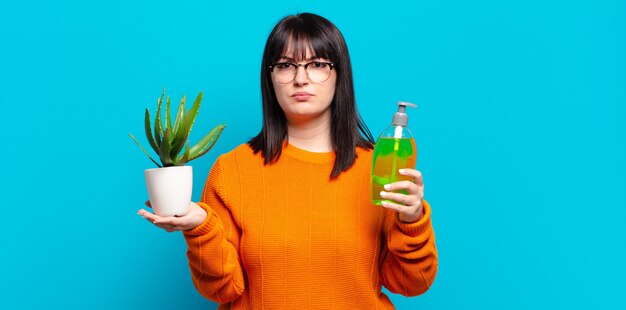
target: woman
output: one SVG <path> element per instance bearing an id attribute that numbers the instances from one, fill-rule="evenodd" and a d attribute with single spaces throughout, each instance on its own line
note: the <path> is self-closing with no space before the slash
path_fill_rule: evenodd
<path id="1" fill-rule="evenodd" d="M 244 309 L 285 309 L 304 308 L 327 309 L 393 309 L 391 302 L 381 291 L 382 284 L 392 292 L 412 296 L 425 292 L 433 282 L 437 269 L 437 256 L 429 206 L 423 199 L 423 184 L 420 172 L 411 168 L 400 169 L 400 173 L 414 178 L 414 182 L 406 181 L 388 184 L 383 196 L 397 203 L 386 203 L 383 209 L 370 203 L 370 180 L 373 138 L 356 110 L 350 60 L 343 36 L 331 22 L 320 16 L 304 13 L 284 18 L 276 25 L 267 41 L 262 61 L 261 80 L 263 103 L 263 128 L 256 137 L 217 159 L 209 175 L 200 202 L 191 204 L 191 213 L 182 217 L 162 218 L 144 210 L 138 213 L 167 232 L 183 230 L 188 247 L 188 257 L 194 285 L 203 296 L 221 304 L 221 308 Z M 405 189 L 409 194 L 393 193 Z"/>

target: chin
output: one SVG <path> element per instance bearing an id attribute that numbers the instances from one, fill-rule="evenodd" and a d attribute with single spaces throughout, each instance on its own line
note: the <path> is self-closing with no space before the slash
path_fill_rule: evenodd
<path id="1" fill-rule="evenodd" d="M 314 110 L 307 110 L 301 109 L 303 110 L 293 110 L 288 113 L 290 114 L 286 116 L 289 118 L 302 120 L 309 119 L 313 119 L 322 116 L 324 113 L 324 111 Z"/>
<path id="2" fill-rule="evenodd" d="M 302 115 L 319 113 L 322 111 L 316 111 L 319 109 L 314 109 L 316 108 L 311 105 L 311 103 L 305 102 L 298 102 L 293 104 L 286 110 L 288 110 L 290 114 L 298 115 Z"/>

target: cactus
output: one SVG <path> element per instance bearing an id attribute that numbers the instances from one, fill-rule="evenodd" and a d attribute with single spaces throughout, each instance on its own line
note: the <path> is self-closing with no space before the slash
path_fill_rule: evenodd
<path id="1" fill-rule="evenodd" d="M 147 156 L 153 162 L 159 167 L 183 166 L 190 161 L 196 159 L 205 154 L 214 146 L 226 126 L 222 124 L 216 126 L 196 144 L 190 148 L 188 138 L 201 104 L 203 93 L 199 93 L 190 110 L 186 111 L 185 107 L 186 101 L 186 97 L 182 96 L 173 124 L 170 114 L 170 98 L 168 95 L 165 102 L 165 125 L 162 124 L 161 112 L 163 100 L 165 97 L 165 88 L 157 103 L 156 117 L 154 123 L 154 129 L 151 125 L 150 114 L 147 108 L 145 112 L 145 131 L 147 139 L 151 147 L 159 157 L 161 164 L 156 161 L 131 133 L 128 134 Z"/>

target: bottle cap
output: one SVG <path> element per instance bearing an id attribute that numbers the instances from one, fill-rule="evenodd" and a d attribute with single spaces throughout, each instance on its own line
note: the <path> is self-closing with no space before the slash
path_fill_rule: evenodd
<path id="1" fill-rule="evenodd" d="M 392 124 L 398 126 L 407 126 L 408 124 L 408 116 L 406 113 L 406 108 L 407 106 L 415 108 L 417 108 L 417 105 L 411 103 L 405 102 L 399 101 L 401 102 L 397 102 L 398 107 L 398 111 L 394 114 L 392 121 Z"/>

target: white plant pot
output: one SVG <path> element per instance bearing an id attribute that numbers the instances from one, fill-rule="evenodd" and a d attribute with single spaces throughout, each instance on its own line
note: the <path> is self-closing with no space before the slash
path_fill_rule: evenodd
<path id="1" fill-rule="evenodd" d="M 184 215 L 188 213 L 192 195 L 193 172 L 191 166 L 176 166 L 172 167 L 148 169 L 144 171 L 149 198 L 153 211 L 158 215 L 164 217 L 179 215 Z"/>

